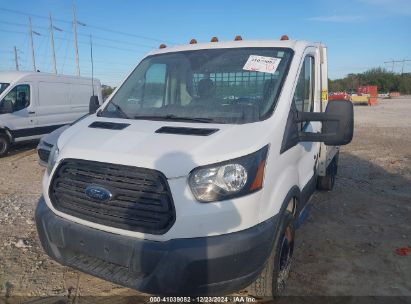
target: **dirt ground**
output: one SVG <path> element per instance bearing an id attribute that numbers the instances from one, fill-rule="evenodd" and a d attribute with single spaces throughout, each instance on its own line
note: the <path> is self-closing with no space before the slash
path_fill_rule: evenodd
<path id="1" fill-rule="evenodd" d="M 411 97 L 381 101 L 376 107 L 355 106 L 355 135 L 352 143 L 341 148 L 339 173 L 334 191 L 315 194 L 311 200 L 312 205 L 310 213 L 301 229 L 297 231 L 295 255 L 287 290 L 288 295 L 336 295 L 353 296 L 358 295 L 411 296 L 411 253 L 403 256 L 396 253 L 396 248 L 411 247 Z M 138 295 L 133 291 L 101 280 L 59 265 L 43 253 L 38 240 L 34 220 L 34 210 L 41 193 L 40 187 L 43 170 L 38 164 L 33 144 L 19 146 L 10 155 L 0 160 L 0 297 L 15 295 L 25 296 L 112 295 Z"/>

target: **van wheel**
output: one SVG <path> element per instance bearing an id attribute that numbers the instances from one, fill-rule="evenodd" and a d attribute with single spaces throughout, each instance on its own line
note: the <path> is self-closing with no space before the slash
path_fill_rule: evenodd
<path id="1" fill-rule="evenodd" d="M 0 157 L 4 157 L 8 152 L 9 151 L 10 143 L 8 136 L 4 134 L 0 134 Z"/>
<path id="2" fill-rule="evenodd" d="M 285 211 L 282 217 L 281 217 L 271 254 L 264 268 L 257 279 L 247 288 L 248 294 L 255 297 L 274 297 L 282 294 L 285 289 L 288 276 L 290 270 L 294 246 L 294 238 L 295 234 L 294 225 L 294 217 L 289 211 Z"/>
<path id="3" fill-rule="evenodd" d="M 317 189 L 319 190 L 326 191 L 330 191 L 334 188 L 337 173 L 339 154 L 339 152 L 337 152 L 327 169 L 326 174 L 325 176 L 318 176 L 317 181 Z"/>

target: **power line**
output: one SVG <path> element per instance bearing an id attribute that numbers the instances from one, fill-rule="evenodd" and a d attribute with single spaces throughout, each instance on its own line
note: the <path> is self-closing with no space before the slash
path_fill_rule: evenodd
<path id="1" fill-rule="evenodd" d="M 405 63 L 407 62 L 411 62 L 411 60 L 405 59 L 401 60 L 397 60 L 385 61 L 384 64 L 392 63 L 392 72 L 394 71 L 394 67 L 395 63 L 402 63 L 401 74 L 403 74 L 404 68 Z"/>
<path id="2" fill-rule="evenodd" d="M 22 34 L 27 35 L 27 34 L 26 32 L 18 31 L 8 30 L 0 29 L 0 31 L 5 32 L 11 33 Z"/>
<path id="3" fill-rule="evenodd" d="M 131 41 L 125 41 L 98 36 L 93 35 L 93 39 L 101 40 L 118 43 L 130 45 L 133 45 L 146 48 L 150 48 L 151 49 L 156 47 L 152 45 L 130 42 Z M 0 23 L 14 26 L 27 27 L 27 25 L 25 24 L 13 22 L 5 21 L 1 21 L 0 19 Z M 33 26 L 33 28 L 35 28 L 45 30 L 49 30 L 49 28 L 48 27 L 40 26 Z M 78 36 L 90 37 L 89 36 L 88 34 L 84 34 L 78 33 Z M 59 30 L 62 31 L 67 32 L 71 34 L 73 34 L 73 32 L 69 30 Z"/>
<path id="4" fill-rule="evenodd" d="M 54 27 L 53 22 L 62 22 L 66 24 L 73 25 L 73 22 L 66 20 L 53 18 L 52 23 L 49 16 L 49 17 L 38 15 L 2 8 L 0 10 L 29 17 L 38 18 L 50 21 L 49 27 L 39 26 L 32 26 L 29 32 L 16 30 L 0 29 L 1 32 L 32 36 L 35 35 L 41 36 L 39 40 L 39 44 L 36 48 L 43 59 L 42 70 L 49 71 L 51 62 L 45 63 L 50 50 L 47 47 L 48 34 L 45 35 L 36 31 L 37 29 L 41 29 L 41 32 L 46 31 L 53 30 Z M 109 62 L 101 60 L 100 62 L 105 63 L 102 65 L 111 65 L 111 67 L 97 67 L 98 74 L 105 75 L 110 75 L 117 81 L 111 80 L 112 83 L 117 82 L 121 77 L 121 79 L 130 71 L 125 66 L 133 67 L 128 63 L 121 63 Z M 126 44 L 129 46 L 137 46 L 140 48 L 155 48 L 151 45 L 115 39 L 92 35 L 94 39 L 104 41 L 116 43 L 114 44 L 94 43 L 93 45 L 101 47 L 136 53 L 140 53 L 142 52 L 135 49 L 118 47 L 115 44 Z M 153 41 L 168 42 L 153 38 L 114 30 L 92 25 L 86 25 L 75 20 L 77 24 L 105 32 L 109 32 L 121 35 L 126 35 L 140 39 L 144 39 Z M 63 71 L 67 56 L 67 52 L 71 39 L 69 33 L 73 35 L 74 31 L 66 30 L 64 28 L 65 38 L 53 37 L 61 41 L 59 49 L 66 42 L 65 52 L 62 71 Z M 32 59 L 33 69 L 36 70 L 36 60 L 34 53 L 33 38 L 27 40 L 25 38 L 23 46 L 30 47 L 29 40 L 32 41 Z M 23 65 L 29 65 L 28 54 L 28 48 L 25 53 L 26 59 L 21 61 L 19 57 L 14 56 L 14 61 L 18 60 L 19 68 L 24 69 Z M 9 21 L 0 21 L 1 24 L 19 27 L 26 28 L 27 24 Z M 80 40 L 77 43 L 88 45 L 90 43 Z M 80 33 L 77 36 L 88 37 L 88 35 Z M 84 70 L 87 74 L 89 67 L 86 65 Z M 11 58 L 12 51 L 2 51 L 10 54 Z M 74 67 L 70 63 L 69 69 L 70 71 Z M 119 65 L 124 65 L 125 68 L 115 67 Z M 57 27 L 56 30 L 61 31 Z"/>
<path id="5" fill-rule="evenodd" d="M 166 43 L 177 44 L 176 42 L 173 42 L 161 39 L 146 36 L 138 35 L 133 33 L 129 33 L 121 31 L 111 29 L 98 26 L 88 24 L 85 26 L 92 28 L 103 31 L 122 35 L 142 39 L 153 41 Z M 1 11 L 4 11 L 16 14 L 22 15 L 29 16 L 42 19 L 48 19 L 48 17 L 43 16 L 39 15 L 29 14 L 25 12 L 4 8 L 0 8 Z M 72 21 L 61 19 L 54 19 L 54 21 L 60 22 L 68 24 L 72 24 Z"/>
<path id="6" fill-rule="evenodd" d="M 124 51 L 126 51 L 134 53 L 138 53 L 139 51 L 131 49 L 122 48 L 118 47 L 110 46 L 103 44 L 98 44 L 94 43 L 95 46 L 98 46 L 113 49 Z M 10 33 L 27 35 L 27 32 L 8 30 L 0 29 L 1 32 L 6 32 Z M 81 44 L 86 44 L 88 45 L 90 43 L 83 41 L 79 40 L 78 43 Z M 68 40 L 66 39 L 58 37 L 55 37 L 56 40 Z"/>
<path id="7" fill-rule="evenodd" d="M 28 13 L 15 10 L 4 8 L 0 8 L 1 11 L 5 11 L 7 12 L 16 14 L 21 15 L 28 16 L 41 19 L 47 19 L 49 18 L 44 16 L 33 14 L 28 14 Z M 60 19 L 54 19 L 54 20 L 59 22 L 71 24 L 71 21 L 64 20 Z"/>

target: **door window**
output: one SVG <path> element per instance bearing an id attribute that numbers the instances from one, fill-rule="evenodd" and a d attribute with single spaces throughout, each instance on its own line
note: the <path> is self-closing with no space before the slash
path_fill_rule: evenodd
<path id="1" fill-rule="evenodd" d="M 153 64 L 147 71 L 145 77 L 144 94 L 143 98 L 144 100 L 145 106 L 157 107 L 161 107 L 163 105 L 163 101 L 165 96 L 166 80 L 166 64 Z"/>
<path id="2" fill-rule="evenodd" d="M 5 91 L 10 84 L 8 83 L 0 83 L 0 94 Z"/>
<path id="3" fill-rule="evenodd" d="M 7 112 L 16 112 L 28 107 L 30 104 L 30 86 L 28 85 L 17 85 L 6 95 L 2 101 L 2 107 L 8 109 L 10 110 Z"/>
<path id="4" fill-rule="evenodd" d="M 297 84 L 294 95 L 293 100 L 298 111 L 305 112 L 309 112 L 313 111 L 314 103 L 314 93 L 315 85 L 314 81 L 315 77 L 314 72 L 314 58 L 310 56 L 307 56 L 304 61 L 302 68 L 300 72 Z M 304 123 L 302 123 L 300 127 L 303 128 Z"/>

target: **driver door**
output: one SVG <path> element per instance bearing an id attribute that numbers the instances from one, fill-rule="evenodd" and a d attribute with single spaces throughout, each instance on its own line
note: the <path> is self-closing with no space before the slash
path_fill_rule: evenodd
<path id="1" fill-rule="evenodd" d="M 316 81 L 318 73 L 316 70 L 317 55 L 314 50 L 306 53 L 300 72 L 293 101 L 298 111 L 305 112 L 314 112 L 319 111 L 318 103 L 319 97 L 317 86 L 318 81 Z M 315 174 L 315 169 L 319 151 L 320 143 L 316 142 L 301 142 L 297 145 L 300 151 L 300 156 L 298 164 L 300 187 L 302 189 L 306 186 Z M 303 122 L 298 125 L 299 131 L 310 132 L 316 133 L 321 131 L 321 122 Z"/>
<path id="2" fill-rule="evenodd" d="M 32 86 L 28 83 L 16 85 L 9 91 L 1 101 L 3 109 L 7 108 L 10 112 L 1 115 L 1 120 L 5 127 L 7 127 L 12 133 L 16 141 L 19 141 L 28 137 L 35 135 L 35 124 L 36 126 L 34 106 L 32 101 L 33 99 Z"/>

